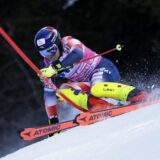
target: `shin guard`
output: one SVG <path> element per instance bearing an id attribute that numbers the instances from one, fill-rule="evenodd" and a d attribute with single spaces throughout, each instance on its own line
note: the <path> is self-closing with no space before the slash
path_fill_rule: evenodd
<path id="1" fill-rule="evenodd" d="M 91 90 L 91 94 L 96 97 L 101 98 L 103 97 L 116 99 L 122 101 L 127 101 L 129 93 L 133 90 L 135 89 L 135 87 L 127 85 L 121 84 L 122 83 L 106 82 L 100 82 L 96 83 L 96 84 L 92 86 Z"/>

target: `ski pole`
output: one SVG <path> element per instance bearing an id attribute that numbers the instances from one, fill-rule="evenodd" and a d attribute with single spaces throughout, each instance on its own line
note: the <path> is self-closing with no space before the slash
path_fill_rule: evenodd
<path id="1" fill-rule="evenodd" d="M 39 76 L 40 74 L 40 76 L 43 80 L 46 85 L 50 85 L 56 92 L 68 102 L 75 107 L 80 110 L 84 112 L 86 112 L 86 110 L 85 110 L 76 104 L 70 99 L 59 90 L 48 78 L 43 75 L 39 69 L 27 56 L 20 48 L 4 30 L 1 26 L 0 29 L 0 33 L 2 36 L 13 48 L 21 57 Z"/>
<path id="2" fill-rule="evenodd" d="M 110 53 L 117 50 L 117 51 L 121 51 L 124 46 L 119 44 L 117 44 L 115 48 L 109 50 L 102 53 L 98 54 L 95 56 L 90 57 L 82 60 L 73 64 L 69 66 L 64 67 L 59 69 L 57 69 L 57 72 L 63 71 L 64 70 L 69 69 L 75 66 L 76 65 L 84 62 L 97 57 L 100 56 Z"/>

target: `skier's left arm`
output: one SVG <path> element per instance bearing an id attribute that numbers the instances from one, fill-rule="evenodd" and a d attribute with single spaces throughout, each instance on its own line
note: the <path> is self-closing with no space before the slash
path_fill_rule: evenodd
<path id="1" fill-rule="evenodd" d="M 83 50 L 84 46 L 82 42 L 79 41 L 79 40 L 72 37 L 67 37 L 65 38 L 64 39 L 64 43 L 65 43 L 64 47 L 65 49 L 65 45 L 68 50 L 68 55 L 60 62 L 62 66 L 63 67 L 70 66 L 77 62 L 78 62 L 83 59 L 83 53 L 84 55 L 83 51 L 84 52 Z"/>
<path id="2" fill-rule="evenodd" d="M 55 62 L 54 63 L 52 66 L 44 67 L 46 68 L 41 69 L 42 74 L 47 77 L 50 78 L 57 75 L 58 73 L 57 74 L 57 69 L 64 68 L 62 67 L 66 68 L 65 67 L 73 65 L 75 63 L 80 61 L 83 57 L 83 52 L 81 48 L 76 48 L 72 50 L 70 54 L 68 54 L 68 56 L 61 62 L 58 60 Z"/>
<path id="3" fill-rule="evenodd" d="M 70 66 L 77 62 L 78 62 L 83 59 L 83 55 L 84 53 L 83 48 L 83 44 L 78 40 L 71 37 L 68 38 L 70 39 L 65 41 L 67 41 L 66 45 L 65 45 L 68 50 L 69 48 L 68 52 L 69 52 L 68 54 L 62 61 L 58 60 L 55 61 L 51 64 L 53 65 L 42 69 L 41 71 L 43 74 L 45 76 L 49 78 L 57 75 L 58 73 L 57 74 L 57 69 L 64 68 L 68 66 Z"/>
<path id="4" fill-rule="evenodd" d="M 61 62 L 61 66 L 64 67 L 72 65 L 75 63 L 80 61 L 83 57 L 83 50 L 80 48 L 74 48 L 68 56 Z"/>

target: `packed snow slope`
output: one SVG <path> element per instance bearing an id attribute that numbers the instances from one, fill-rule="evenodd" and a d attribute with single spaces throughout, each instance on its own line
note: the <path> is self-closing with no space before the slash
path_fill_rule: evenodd
<path id="1" fill-rule="evenodd" d="M 71 129 L 58 135 L 54 137 L 49 138 L 22 149 L 16 152 L 0 159 L 5 160 L 90 160 L 141 160 L 160 160 L 160 102 L 159 104 L 154 105 L 124 114 L 89 126 L 82 127 L 82 126 Z"/>

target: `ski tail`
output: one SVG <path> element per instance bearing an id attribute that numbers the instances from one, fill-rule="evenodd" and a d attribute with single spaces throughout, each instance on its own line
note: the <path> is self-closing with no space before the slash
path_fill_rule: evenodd
<path id="1" fill-rule="evenodd" d="M 67 122 L 57 123 L 55 124 L 42 127 L 38 128 L 27 128 L 21 131 L 20 132 L 20 137 L 24 140 L 31 140 L 41 137 L 48 135 L 52 133 L 54 133 L 67 129 L 72 128 L 77 126 L 78 124 L 73 121 L 69 121 Z"/>

